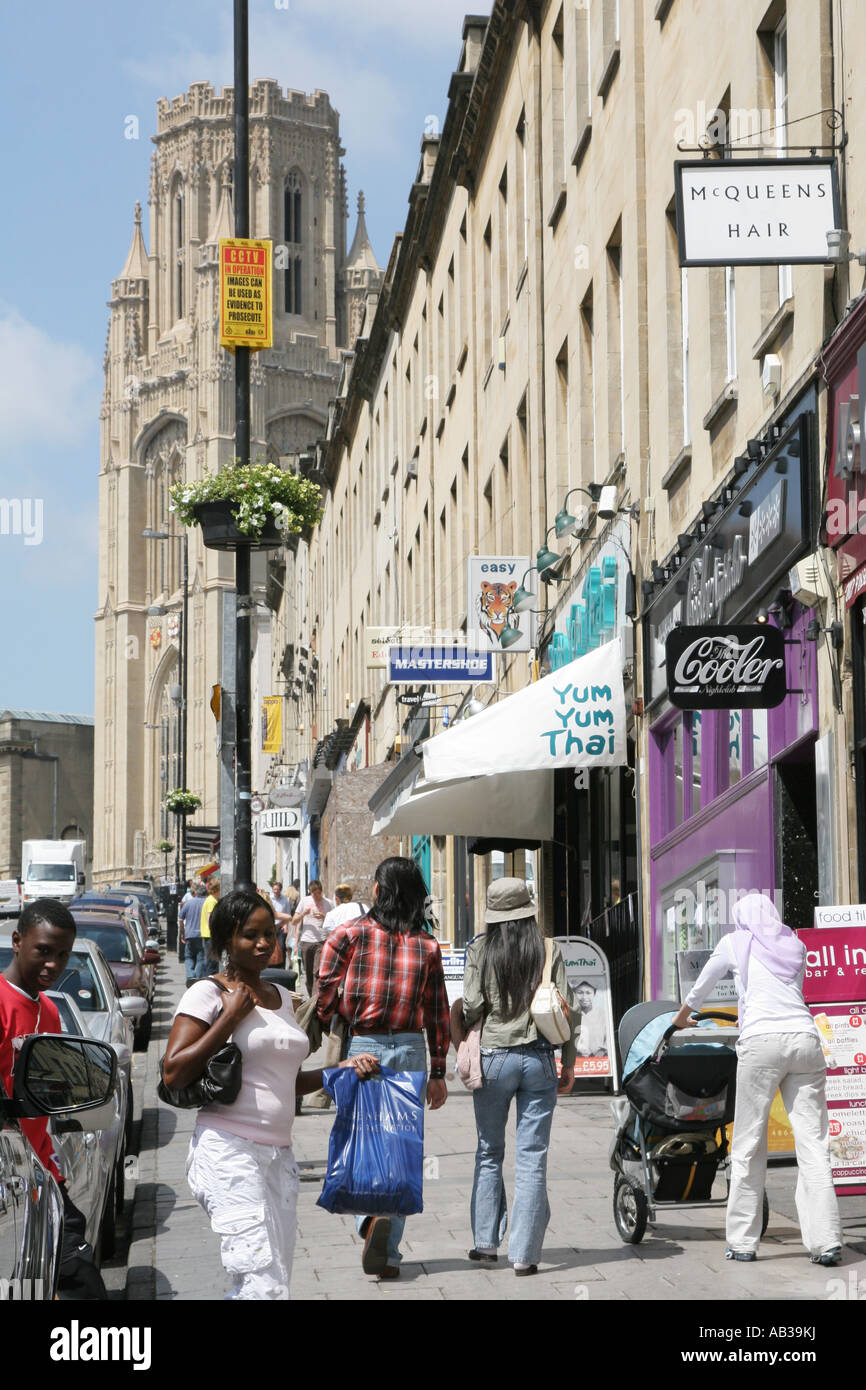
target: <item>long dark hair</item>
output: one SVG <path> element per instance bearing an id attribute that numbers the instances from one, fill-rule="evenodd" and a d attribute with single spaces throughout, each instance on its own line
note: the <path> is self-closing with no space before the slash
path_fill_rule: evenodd
<path id="1" fill-rule="evenodd" d="M 426 918 L 425 909 L 428 891 L 424 878 L 413 859 L 395 856 L 382 861 L 376 869 L 375 881 L 378 886 L 378 892 L 369 914 L 383 929 L 394 932 L 424 931 Z"/>
<path id="2" fill-rule="evenodd" d="M 219 959 L 224 950 L 228 950 L 232 939 L 236 931 L 242 929 L 253 912 L 261 908 L 267 909 L 274 921 L 275 917 L 273 908 L 269 901 L 256 892 L 249 892 L 242 890 L 235 890 L 219 900 L 213 910 L 209 922 L 211 934 L 211 954 Z"/>
<path id="3" fill-rule="evenodd" d="M 528 1011 L 541 978 L 544 966 L 544 939 L 535 917 L 522 918 L 488 925 L 480 953 L 480 975 L 482 995 L 487 1009 L 491 1007 L 490 989 L 494 981 L 499 997 L 499 1011 L 504 1022 L 514 1019 Z"/>

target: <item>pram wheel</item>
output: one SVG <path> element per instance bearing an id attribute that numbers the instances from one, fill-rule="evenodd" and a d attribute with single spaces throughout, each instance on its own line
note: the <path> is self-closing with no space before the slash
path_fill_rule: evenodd
<path id="1" fill-rule="evenodd" d="M 648 1204 L 645 1194 L 633 1186 L 627 1179 L 620 1175 L 615 1180 L 613 1203 L 614 1220 L 619 1234 L 624 1243 L 637 1244 L 642 1240 L 646 1230 L 648 1215 Z"/>
<path id="2" fill-rule="evenodd" d="M 769 1222 L 769 1204 L 766 1190 L 763 1195 L 762 1206 L 762 1213 L 761 1236 L 765 1235 Z"/>

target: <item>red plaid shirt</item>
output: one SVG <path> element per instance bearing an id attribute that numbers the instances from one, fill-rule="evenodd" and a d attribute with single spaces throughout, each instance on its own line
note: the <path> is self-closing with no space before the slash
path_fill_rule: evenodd
<path id="1" fill-rule="evenodd" d="M 443 1070 L 450 1041 L 450 1015 L 439 943 L 424 932 L 389 932 L 367 915 L 335 929 L 325 941 L 318 975 L 318 1014 L 327 1023 L 337 1010 L 339 985 L 344 985 L 339 1011 L 355 1033 L 400 1032 L 420 1032 L 426 1028 L 432 1068 Z"/>

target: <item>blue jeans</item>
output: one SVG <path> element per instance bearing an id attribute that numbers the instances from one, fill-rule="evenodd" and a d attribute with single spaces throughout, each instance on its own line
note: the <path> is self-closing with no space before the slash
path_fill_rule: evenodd
<path id="1" fill-rule="evenodd" d="M 392 1034 L 352 1035 L 348 1052 L 349 1057 L 362 1053 L 373 1054 L 384 1065 L 398 1071 L 427 1072 L 427 1053 L 424 1035 L 419 1033 L 390 1033 Z M 385 1261 L 389 1267 L 398 1267 L 402 1260 L 399 1244 L 403 1234 L 406 1218 L 395 1216 L 390 1218 L 391 1226 Z M 360 1234 L 365 1217 L 357 1216 L 356 1226 Z"/>
<path id="2" fill-rule="evenodd" d="M 185 951 L 184 960 L 187 982 L 190 983 L 204 978 L 206 971 L 205 943 L 201 937 L 187 937 L 185 941 Z"/>
<path id="3" fill-rule="evenodd" d="M 508 1257 L 513 1263 L 538 1264 L 550 1213 L 546 1188 L 547 1155 L 557 1088 L 554 1049 L 543 1040 L 521 1046 L 482 1050 L 483 1086 L 473 1092 L 478 1141 L 471 1206 L 471 1224 L 476 1249 L 497 1250 L 508 1226 L 503 1170 L 506 1124 L 512 1099 L 516 1098 L 517 1117 L 514 1203 Z"/>

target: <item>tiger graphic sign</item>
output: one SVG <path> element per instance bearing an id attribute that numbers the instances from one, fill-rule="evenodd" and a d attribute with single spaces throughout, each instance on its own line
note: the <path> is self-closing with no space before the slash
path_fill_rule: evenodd
<path id="1" fill-rule="evenodd" d="M 516 612 L 513 607 L 518 588 L 534 590 L 533 580 L 535 573 L 527 574 L 531 567 L 531 560 L 525 556 L 470 556 L 467 563 L 467 642 L 479 651 L 526 652 L 533 650 L 535 638 L 535 614 L 527 611 Z M 537 602 L 533 601 L 532 608 L 538 608 Z M 503 643 L 503 635 L 508 633 L 507 640 Z"/>

